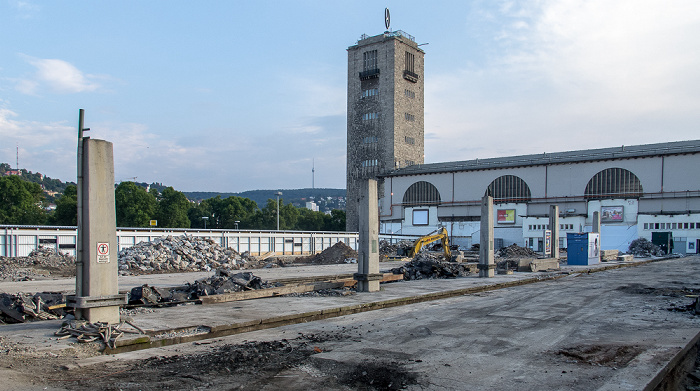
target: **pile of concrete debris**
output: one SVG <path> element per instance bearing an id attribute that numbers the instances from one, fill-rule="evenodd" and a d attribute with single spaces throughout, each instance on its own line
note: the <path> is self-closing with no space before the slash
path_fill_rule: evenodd
<path id="1" fill-rule="evenodd" d="M 405 280 L 433 279 L 442 278 L 451 278 L 468 276 L 471 272 L 469 266 L 465 263 L 453 263 L 440 261 L 441 255 L 435 255 L 427 253 L 419 253 L 413 260 L 402 266 L 390 270 L 394 274 L 403 274 Z"/>
<path id="2" fill-rule="evenodd" d="M 142 242 L 120 251 L 118 256 L 119 270 L 124 274 L 133 273 L 209 271 L 221 268 L 230 269 L 240 269 L 250 262 L 255 262 L 254 258 L 239 254 L 235 250 L 223 247 L 211 239 L 185 235 L 176 237 L 170 236 L 158 238 L 151 242 Z"/>
<path id="3" fill-rule="evenodd" d="M 58 252 L 54 249 L 42 247 L 33 251 L 27 257 L 4 257 L 0 256 L 0 280 L 17 281 L 24 281 L 51 276 L 68 277 L 75 276 L 75 260 L 73 256 Z"/>
<path id="4" fill-rule="evenodd" d="M 512 245 L 502 248 L 495 252 L 495 257 L 508 258 L 528 258 L 537 257 L 537 255 L 532 249 L 521 247 L 516 244 L 512 244 Z"/>
<path id="5" fill-rule="evenodd" d="M 193 283 L 187 283 L 181 287 L 167 288 L 153 287 L 146 285 L 133 288 L 130 293 L 129 300 L 129 304 L 149 304 L 153 305 L 158 304 L 177 303 L 195 300 L 201 297 L 213 295 L 276 287 L 276 285 L 263 280 L 249 272 L 232 273 L 230 269 L 221 268 L 217 270 L 213 276 L 197 280 Z"/>
<path id="6" fill-rule="evenodd" d="M 20 293 L 15 295 L 4 293 L 0 293 L 0 323 L 23 323 L 29 321 L 40 320 L 57 319 L 62 318 L 65 314 L 65 304 L 63 293 L 42 292 L 33 295 Z"/>
<path id="7" fill-rule="evenodd" d="M 337 243 L 319 253 L 312 256 L 295 260 L 294 263 L 305 263 L 318 265 L 323 264 L 357 263 L 358 253 L 342 241 Z"/>
<path id="8" fill-rule="evenodd" d="M 381 240 L 379 244 L 379 252 L 380 256 L 391 256 L 408 254 L 413 245 L 413 241 L 404 240 L 397 243 L 393 244 L 385 240 Z"/>
<path id="9" fill-rule="evenodd" d="M 664 256 L 665 252 L 658 246 L 654 244 L 648 240 L 644 238 L 639 238 L 631 241 L 629 248 L 628 253 L 641 257 L 658 256 Z"/>

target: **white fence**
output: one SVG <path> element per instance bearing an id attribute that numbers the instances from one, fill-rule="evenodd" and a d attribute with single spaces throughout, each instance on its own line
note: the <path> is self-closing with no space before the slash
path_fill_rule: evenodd
<path id="1" fill-rule="evenodd" d="M 231 248 L 240 253 L 248 252 L 252 255 L 259 255 L 271 252 L 277 255 L 299 255 L 312 254 L 322 251 L 338 242 L 342 242 L 356 250 L 358 245 L 358 234 L 350 232 L 277 231 L 212 230 L 190 229 L 175 229 L 121 228 L 117 230 L 118 249 L 127 248 L 141 242 L 149 242 L 161 237 L 170 235 L 175 236 L 187 235 L 212 239 L 222 246 Z M 52 249 L 75 256 L 77 233 L 76 227 L 24 226 L 0 225 L 0 256 L 15 257 L 28 255 L 40 246 Z M 415 236 L 393 235 L 380 235 L 381 239 L 394 243 L 402 240 L 415 238 Z"/>

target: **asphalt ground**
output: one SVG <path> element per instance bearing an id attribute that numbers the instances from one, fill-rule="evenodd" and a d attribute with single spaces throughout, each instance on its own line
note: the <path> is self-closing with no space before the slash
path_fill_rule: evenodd
<path id="1" fill-rule="evenodd" d="M 278 340 L 302 333 L 352 333 L 351 337 L 330 343 L 313 356 L 318 372 L 313 376 L 332 376 L 333 368 L 367 365 L 378 368 L 401 369 L 417 379 L 408 389 L 440 389 L 641 390 L 656 385 L 697 342 L 700 332 L 700 317 L 686 310 L 693 301 L 692 294 L 700 291 L 700 257 L 688 257 L 632 264 L 604 263 L 599 266 L 569 268 L 563 273 L 518 273 L 487 279 L 474 276 L 445 280 L 420 280 L 384 284 L 381 292 L 341 296 L 309 296 L 277 297 L 217 304 L 165 308 L 133 315 L 134 322 L 154 336 L 160 332 L 163 336 L 151 340 L 172 341 L 178 338 L 183 344 L 84 359 L 77 366 L 88 366 L 99 362 L 141 359 L 213 348 L 218 345 L 255 340 Z M 61 322 L 49 321 L 26 324 L 0 326 L 0 333 L 11 341 L 49 352 L 63 350 L 71 342 L 51 337 Z M 285 373 L 285 385 L 309 383 L 309 370 L 295 369 Z M 208 331 L 190 341 L 168 333 L 198 326 Z M 343 274 L 348 264 L 324 269 L 324 273 Z M 291 278 L 293 271 L 279 269 L 275 271 Z M 330 315 L 325 320 L 312 316 L 325 311 Z M 286 320 L 288 324 L 271 322 L 263 330 L 266 320 Z M 224 336 L 226 330 L 240 332 L 236 335 Z M 342 315 L 343 308 L 359 312 Z"/>

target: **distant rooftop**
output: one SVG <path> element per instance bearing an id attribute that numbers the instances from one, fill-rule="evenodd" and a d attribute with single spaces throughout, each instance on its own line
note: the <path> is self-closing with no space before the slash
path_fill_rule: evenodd
<path id="1" fill-rule="evenodd" d="M 623 159 L 669 155 L 692 153 L 700 153 L 700 140 L 683 141 L 629 146 L 624 145 L 619 147 L 562 152 L 536 154 L 494 158 L 479 159 L 441 163 L 434 163 L 410 166 L 391 171 L 381 176 L 399 176 L 461 171 L 469 171 L 542 165 L 572 163 L 616 159 Z"/>

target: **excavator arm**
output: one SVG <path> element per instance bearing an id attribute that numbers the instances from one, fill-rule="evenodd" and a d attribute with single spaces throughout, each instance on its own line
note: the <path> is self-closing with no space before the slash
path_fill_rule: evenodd
<path id="1" fill-rule="evenodd" d="M 451 254 L 448 235 L 446 228 L 443 227 L 439 230 L 431 233 L 416 240 L 413 245 L 409 253 L 409 257 L 414 257 L 424 246 L 441 239 L 444 254 L 447 261 L 451 261 Z"/>

